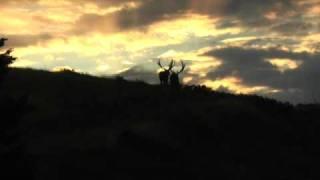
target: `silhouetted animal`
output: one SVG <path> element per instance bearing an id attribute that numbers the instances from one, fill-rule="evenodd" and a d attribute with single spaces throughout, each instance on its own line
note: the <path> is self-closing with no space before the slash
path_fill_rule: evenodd
<path id="1" fill-rule="evenodd" d="M 180 87 L 181 83 L 180 85 L 179 74 L 181 73 L 185 70 L 185 66 L 186 66 L 182 60 L 181 62 L 181 70 L 176 72 L 172 70 L 170 70 L 171 74 L 170 79 L 170 85 L 174 87 Z"/>
<path id="2" fill-rule="evenodd" d="M 160 72 L 159 73 L 159 77 L 161 85 L 168 85 L 169 75 L 170 77 L 170 72 L 172 69 L 174 65 L 173 59 L 170 63 L 168 68 L 164 68 L 161 64 L 160 60 L 159 58 L 158 65 L 164 70 Z"/>
<path id="3" fill-rule="evenodd" d="M 9 40 L 5 38 L 0 38 L 0 47 L 4 46 L 5 42 L 5 41 Z"/>

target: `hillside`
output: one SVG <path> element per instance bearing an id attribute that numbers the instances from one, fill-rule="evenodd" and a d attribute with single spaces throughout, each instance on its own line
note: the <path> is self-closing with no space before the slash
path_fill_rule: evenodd
<path id="1" fill-rule="evenodd" d="M 153 85 L 149 85 L 142 82 L 130 82 L 120 78 L 102 78 L 70 72 L 53 73 L 44 71 L 25 69 L 12 69 L 2 87 L 2 96 L 9 96 L 14 99 L 18 99 L 23 96 L 28 97 L 28 113 L 22 117 L 19 125 L 25 129 L 21 139 L 25 147 L 25 153 L 31 161 L 31 169 L 34 179 L 60 180 L 65 179 L 185 179 L 319 179 L 317 155 L 320 150 L 320 124 L 318 119 L 320 107 L 316 105 L 300 105 L 296 106 L 257 96 L 243 95 L 237 95 L 215 92 L 203 87 L 185 87 L 181 89 L 174 89 Z"/>

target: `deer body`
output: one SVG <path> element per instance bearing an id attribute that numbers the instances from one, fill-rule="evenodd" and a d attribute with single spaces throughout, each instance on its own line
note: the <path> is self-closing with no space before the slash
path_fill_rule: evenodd
<path id="1" fill-rule="evenodd" d="M 185 68 L 185 63 L 184 65 L 183 61 L 181 61 L 181 70 L 176 72 L 176 71 L 171 70 L 170 83 L 171 86 L 174 87 L 180 87 L 181 85 L 179 77 L 180 73 L 182 73 L 183 72 Z"/>
<path id="2" fill-rule="evenodd" d="M 169 80 L 170 72 L 169 70 L 163 70 L 165 71 L 161 71 L 159 74 L 160 83 L 163 85 L 167 85 Z"/>
<path id="3" fill-rule="evenodd" d="M 177 73 L 173 72 L 170 77 L 170 85 L 174 87 L 179 87 L 180 85 L 179 75 Z"/>

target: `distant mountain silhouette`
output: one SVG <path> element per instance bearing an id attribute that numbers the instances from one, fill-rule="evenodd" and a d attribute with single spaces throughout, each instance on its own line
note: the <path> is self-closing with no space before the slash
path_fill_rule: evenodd
<path id="1" fill-rule="evenodd" d="M 21 97 L 28 93 L 28 103 L 32 106 L 32 110 L 19 121 L 21 127 L 28 130 L 21 139 L 26 147 L 26 153 L 32 160 L 32 172 L 35 179 L 57 180 L 70 179 L 213 179 L 300 179 L 319 179 L 320 175 L 318 167 L 319 162 L 317 158 L 320 151 L 320 138 L 319 105 L 293 105 L 253 95 L 237 95 L 215 92 L 203 86 L 187 86 L 179 89 L 155 85 L 151 85 L 141 82 L 127 81 L 122 78 L 100 78 L 68 71 L 56 73 L 27 69 L 11 69 L 3 85 L 2 94 L 14 97 Z"/>

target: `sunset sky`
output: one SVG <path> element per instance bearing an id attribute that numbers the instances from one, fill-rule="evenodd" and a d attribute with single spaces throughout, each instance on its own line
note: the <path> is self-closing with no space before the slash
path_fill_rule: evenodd
<path id="1" fill-rule="evenodd" d="M 62 68 L 71 68 L 77 71 L 97 75 L 110 75 L 119 74 L 129 79 L 137 79 L 152 83 L 158 83 L 156 58 L 164 59 L 163 64 L 167 64 L 166 59 L 185 60 L 187 68 L 183 75 L 183 81 L 187 84 L 204 84 L 214 89 L 239 93 L 255 93 L 293 102 L 309 102 L 320 101 L 320 0 L 0 0 L 0 36 L 8 38 L 7 48 L 15 47 L 14 56 L 19 58 L 13 66 L 18 67 L 26 67 L 56 71 Z"/>

